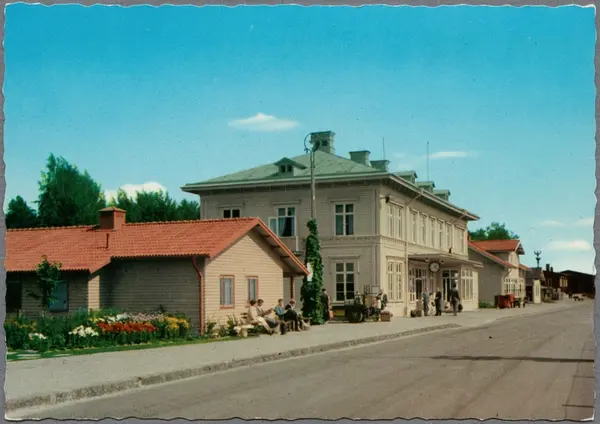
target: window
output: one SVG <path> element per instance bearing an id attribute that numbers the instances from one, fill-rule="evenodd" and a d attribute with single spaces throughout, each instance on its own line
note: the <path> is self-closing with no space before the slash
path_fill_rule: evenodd
<path id="1" fill-rule="evenodd" d="M 282 207 L 277 209 L 277 217 L 273 217 L 269 218 L 269 226 L 271 230 L 279 237 L 294 237 L 296 234 L 296 219 L 295 212 L 296 212 L 294 207 Z"/>
<path id="2" fill-rule="evenodd" d="M 354 204 L 336 204 L 335 207 L 335 232 L 336 236 L 349 236 L 354 234 Z"/>
<path id="3" fill-rule="evenodd" d="M 230 308 L 234 306 L 234 277 L 230 276 L 222 276 L 220 279 L 220 308 Z"/>
<path id="4" fill-rule="evenodd" d="M 427 243 L 427 234 L 426 223 L 427 219 L 426 215 L 421 215 L 420 223 L 421 233 L 421 240 L 420 240 L 422 245 L 426 245 Z"/>
<path id="5" fill-rule="evenodd" d="M 395 237 L 395 223 L 394 210 L 394 206 L 388 203 L 387 208 L 387 216 L 388 232 L 388 236 L 391 237 Z"/>
<path id="6" fill-rule="evenodd" d="M 403 239 L 403 219 L 404 209 L 401 207 L 396 207 L 396 228 L 395 226 L 396 233 L 396 237 L 399 239 Z"/>
<path id="7" fill-rule="evenodd" d="M 506 278 L 504 281 L 504 295 L 510 294 L 510 279 Z"/>
<path id="8" fill-rule="evenodd" d="M 223 218 L 227 219 L 234 218 L 238 218 L 242 215 L 240 213 L 240 209 L 236 208 L 232 208 L 234 209 L 223 209 Z"/>
<path id="9" fill-rule="evenodd" d="M 399 261 L 392 260 L 388 260 L 387 265 L 387 272 L 388 288 L 387 292 L 389 300 L 394 301 L 398 301 L 402 300 L 402 273 L 403 263 Z"/>
<path id="10" fill-rule="evenodd" d="M 426 280 L 426 269 L 422 268 L 413 268 L 411 267 L 409 271 L 409 299 L 411 302 L 421 299 L 425 284 Z"/>
<path id="11" fill-rule="evenodd" d="M 65 281 L 58 283 L 55 287 L 55 289 L 52 294 L 55 299 L 49 306 L 49 311 L 54 312 L 64 312 L 68 311 L 68 283 Z"/>
<path id="12" fill-rule="evenodd" d="M 388 204 L 387 209 L 387 236 L 398 239 L 402 239 L 402 221 L 403 208 L 392 204 Z"/>
<path id="13" fill-rule="evenodd" d="M 336 301 L 342 301 L 354 299 L 355 291 L 355 264 L 352 262 L 336 262 L 335 265 L 336 297 Z"/>
<path id="14" fill-rule="evenodd" d="M 444 246 L 444 222 L 440 220 L 438 223 L 438 249 L 443 250 Z"/>
<path id="15" fill-rule="evenodd" d="M 417 222 L 418 218 L 418 214 L 416 211 L 412 211 L 411 214 L 411 242 L 416 243 L 417 243 L 417 235 L 418 233 L 417 228 L 418 224 Z"/>
<path id="16" fill-rule="evenodd" d="M 22 307 L 22 285 L 21 281 L 15 280 L 11 280 L 7 279 L 6 282 L 7 291 L 6 292 L 6 312 L 11 313 L 18 312 Z"/>
<path id="17" fill-rule="evenodd" d="M 457 270 L 444 270 L 442 274 L 443 292 L 443 297 L 446 301 L 450 301 L 450 291 L 454 284 L 456 284 L 460 291 L 460 287 L 458 287 L 460 274 Z M 459 292 L 459 296 L 463 294 Z"/>
<path id="18" fill-rule="evenodd" d="M 258 300 L 258 278 L 256 277 L 247 277 L 248 293 L 248 301 L 253 300 Z"/>
<path id="19" fill-rule="evenodd" d="M 453 240 L 452 225 L 450 224 L 446 224 L 446 238 L 447 236 L 446 245 L 446 249 L 449 249 L 453 247 Z"/>
<path id="20" fill-rule="evenodd" d="M 431 248 L 435 247 L 436 235 L 436 219 L 434 218 L 430 218 L 430 226 L 429 230 L 430 234 L 430 241 L 429 243 Z"/>
<path id="21" fill-rule="evenodd" d="M 458 245 L 459 253 L 465 254 L 466 253 L 465 248 L 465 230 L 461 229 L 458 229 L 457 234 L 459 246 Z"/>
<path id="22" fill-rule="evenodd" d="M 467 300 L 472 300 L 474 297 L 474 274 L 473 269 L 469 268 L 463 268 L 461 271 L 460 294 L 462 299 Z"/>

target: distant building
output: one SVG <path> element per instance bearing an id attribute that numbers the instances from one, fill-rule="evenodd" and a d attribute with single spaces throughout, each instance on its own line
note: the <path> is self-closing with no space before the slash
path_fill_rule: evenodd
<path id="1" fill-rule="evenodd" d="M 554 272 L 553 267 L 550 266 L 550 264 L 546 264 L 546 268 L 544 272 L 547 284 L 547 286 L 560 295 L 568 293 L 568 275 L 560 272 Z"/>
<path id="2" fill-rule="evenodd" d="M 568 294 L 584 294 L 588 295 L 595 296 L 595 275 L 591 274 L 584 273 L 571 270 L 565 270 L 560 273 L 567 276 L 568 282 Z"/>

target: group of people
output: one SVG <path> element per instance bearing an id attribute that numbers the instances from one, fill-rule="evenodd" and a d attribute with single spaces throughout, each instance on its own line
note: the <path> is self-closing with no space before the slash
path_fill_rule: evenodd
<path id="1" fill-rule="evenodd" d="M 256 300 L 252 299 L 247 314 L 248 323 L 254 325 L 258 325 L 264 328 L 267 333 L 271 335 L 275 333 L 278 326 L 285 332 L 288 328 L 284 328 L 286 322 L 290 322 L 294 331 L 300 331 L 304 330 L 306 326 L 302 318 L 301 312 L 295 310 L 296 303 L 294 299 L 290 299 L 289 303 L 284 306 L 284 299 L 279 299 L 275 307 L 267 309 L 264 308 L 264 301 L 261 299 Z"/>
<path id="2" fill-rule="evenodd" d="M 458 311 L 462 310 L 461 300 L 456 283 L 453 283 L 452 287 L 449 291 L 448 297 L 453 311 L 454 316 L 456 316 Z M 435 316 L 441 316 L 443 309 L 443 296 L 441 291 L 437 291 L 435 297 L 434 303 L 435 307 Z M 422 294 L 424 316 L 428 316 L 429 314 L 430 299 L 433 295 L 433 293 L 429 293 L 425 290 Z"/>

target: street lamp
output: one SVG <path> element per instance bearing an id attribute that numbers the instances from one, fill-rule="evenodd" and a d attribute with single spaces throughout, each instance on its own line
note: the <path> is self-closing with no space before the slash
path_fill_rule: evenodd
<path id="1" fill-rule="evenodd" d="M 311 219 L 316 219 L 316 194 L 315 171 L 315 153 L 316 147 L 314 143 L 312 143 L 310 148 L 307 143 L 308 138 L 313 134 L 308 132 L 304 139 L 304 144 L 305 152 L 310 154 L 310 167 L 311 189 Z"/>

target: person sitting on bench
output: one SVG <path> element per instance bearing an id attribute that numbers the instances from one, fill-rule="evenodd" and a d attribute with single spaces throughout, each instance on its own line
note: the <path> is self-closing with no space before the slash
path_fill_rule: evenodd
<path id="1" fill-rule="evenodd" d="M 271 309 L 265 310 L 263 307 L 264 303 L 264 299 L 258 299 L 257 302 L 257 312 L 260 317 L 264 318 L 267 323 L 271 329 L 272 329 L 276 328 L 279 323 L 274 318 L 269 316 L 273 311 L 273 309 Z"/>
<path id="2" fill-rule="evenodd" d="M 256 300 L 250 300 L 250 306 L 247 313 L 247 319 L 249 324 L 254 325 L 260 325 L 266 330 L 268 334 L 273 334 L 273 330 L 270 327 L 267 322 L 263 317 L 259 316 L 258 311 L 256 305 L 257 304 Z"/>
<path id="3" fill-rule="evenodd" d="M 287 321 L 292 321 L 293 329 L 295 331 L 300 331 L 304 329 L 304 327 L 301 314 L 294 309 L 296 304 L 294 299 L 290 299 L 290 302 L 285 306 L 285 310 L 284 319 Z"/>

